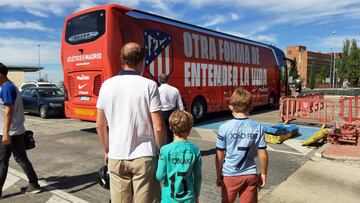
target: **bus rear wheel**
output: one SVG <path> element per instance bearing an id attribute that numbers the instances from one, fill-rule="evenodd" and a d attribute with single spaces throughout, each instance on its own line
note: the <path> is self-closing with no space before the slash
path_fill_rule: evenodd
<path id="1" fill-rule="evenodd" d="M 192 104 L 191 111 L 191 112 L 193 116 L 195 121 L 197 122 L 202 120 L 205 116 L 207 112 L 206 102 L 201 98 L 197 98 L 197 100 L 196 98 Z"/>

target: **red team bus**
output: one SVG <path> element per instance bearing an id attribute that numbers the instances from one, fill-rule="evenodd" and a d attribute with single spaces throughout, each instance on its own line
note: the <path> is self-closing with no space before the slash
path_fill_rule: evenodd
<path id="1" fill-rule="evenodd" d="M 128 42 L 139 42 L 146 50 L 146 65 L 144 76 L 158 82 L 160 75 L 166 73 L 169 77 L 169 83 L 179 89 L 187 110 L 191 112 L 196 120 L 202 119 L 207 113 L 227 110 L 228 106 L 226 98 L 230 96 L 233 90 L 238 87 L 243 87 L 252 93 L 254 106 L 276 104 L 280 97 L 284 94 L 285 74 L 286 65 L 283 51 L 273 46 L 170 19 L 156 15 L 114 4 L 90 8 L 71 15 L 66 18 L 62 40 L 61 57 L 64 74 L 65 94 L 65 110 L 67 118 L 96 121 L 96 103 L 101 85 L 105 80 L 117 74 L 121 69 L 120 51 L 123 45 Z"/>

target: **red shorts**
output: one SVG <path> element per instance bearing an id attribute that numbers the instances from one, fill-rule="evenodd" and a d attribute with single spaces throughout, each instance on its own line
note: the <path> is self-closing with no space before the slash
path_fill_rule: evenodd
<path id="1" fill-rule="evenodd" d="M 232 176 L 224 176 L 223 180 L 222 189 L 222 203 L 232 203 L 237 199 L 235 198 L 239 195 L 241 203 L 255 203 L 258 201 L 257 194 L 258 175 L 254 174 L 254 175 Z"/>

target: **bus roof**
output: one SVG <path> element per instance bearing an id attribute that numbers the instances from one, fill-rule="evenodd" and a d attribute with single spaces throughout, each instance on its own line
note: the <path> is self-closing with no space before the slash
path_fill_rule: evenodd
<path id="1" fill-rule="evenodd" d="M 260 42 L 255 41 L 237 36 L 214 30 L 187 23 L 169 18 L 157 15 L 134 9 L 127 12 L 126 14 L 132 17 L 140 19 L 146 19 L 166 24 L 172 25 L 190 30 L 201 32 L 220 37 L 226 38 L 231 40 L 243 42 L 263 47 L 268 48 L 270 48 L 270 45 Z"/>
<path id="2" fill-rule="evenodd" d="M 280 49 L 272 45 L 252 40 L 237 36 L 214 30 L 187 23 L 169 18 L 157 15 L 134 9 L 116 4 L 105 4 L 107 5 L 102 5 L 94 7 L 77 12 L 70 15 L 66 18 L 67 20 L 74 17 L 91 11 L 103 9 L 109 9 L 113 8 L 122 12 L 125 12 L 128 16 L 139 19 L 145 19 L 154 21 L 175 26 L 190 30 L 204 33 L 224 38 L 235 41 L 241 42 L 258 46 L 265 48 L 270 49 L 274 55 L 277 65 L 279 65 L 278 53 Z M 278 50 L 273 50 L 276 48 Z"/>

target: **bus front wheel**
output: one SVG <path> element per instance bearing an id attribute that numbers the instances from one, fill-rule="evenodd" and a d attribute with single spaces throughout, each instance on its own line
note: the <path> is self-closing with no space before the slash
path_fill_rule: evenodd
<path id="1" fill-rule="evenodd" d="M 206 102 L 201 98 L 196 98 L 192 104 L 191 111 L 191 112 L 193 116 L 195 121 L 201 121 L 205 116 L 207 112 Z"/>

